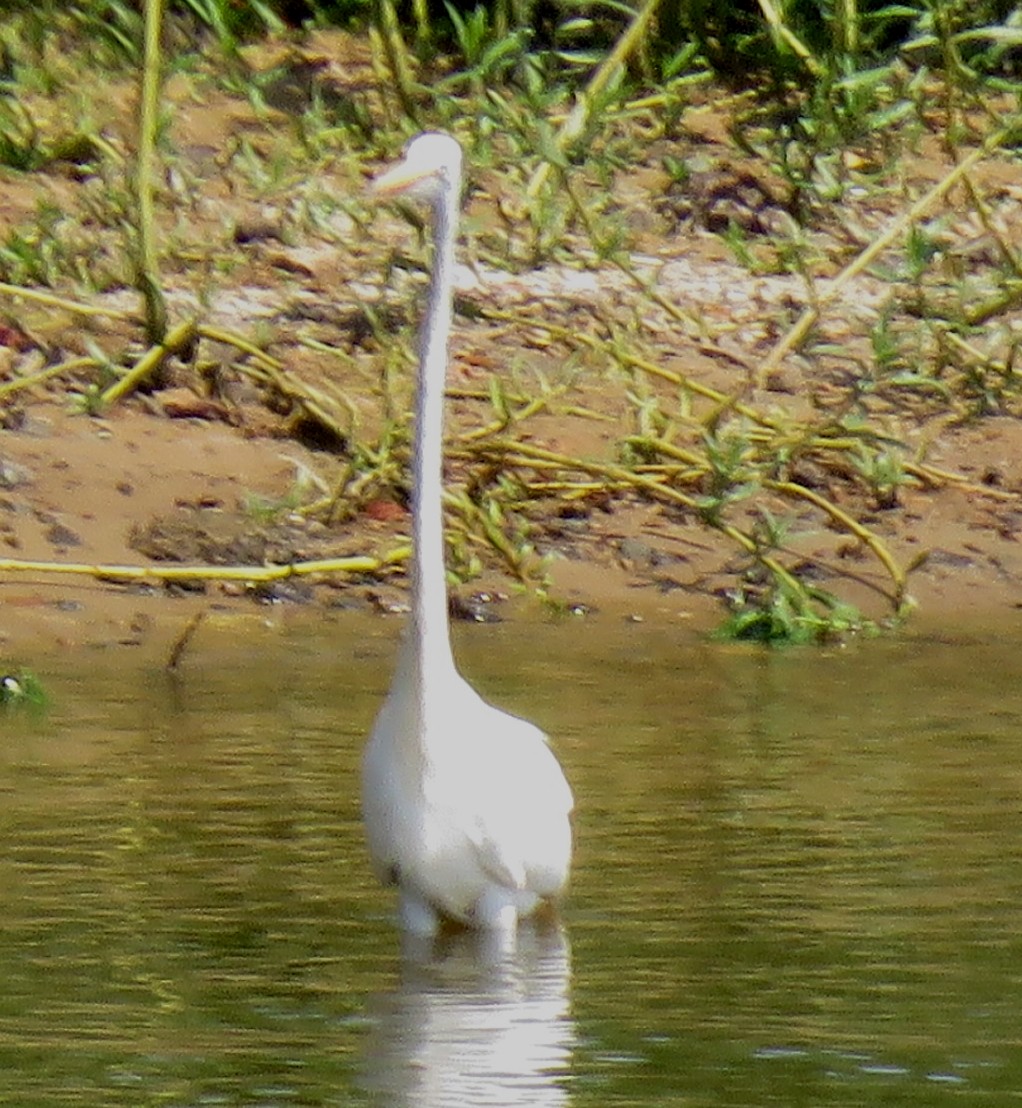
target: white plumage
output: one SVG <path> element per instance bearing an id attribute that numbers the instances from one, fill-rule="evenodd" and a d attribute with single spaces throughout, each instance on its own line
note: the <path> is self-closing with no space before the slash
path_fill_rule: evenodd
<path id="1" fill-rule="evenodd" d="M 452 275 L 462 163 L 461 146 L 448 135 L 427 132 L 409 143 L 403 161 L 374 182 L 377 196 L 406 195 L 429 202 L 433 211 L 434 265 L 420 361 L 414 450 L 412 612 L 399 652 L 395 674 L 363 754 L 362 804 L 369 849 L 378 877 L 399 887 L 401 924 L 409 931 L 432 934 L 444 917 L 482 928 L 510 930 L 542 900 L 556 898 L 566 883 L 570 866 L 572 793 L 543 733 L 532 724 L 490 706 L 458 673 L 451 648 L 447 606 L 442 517 L 443 399 L 452 311 Z"/>

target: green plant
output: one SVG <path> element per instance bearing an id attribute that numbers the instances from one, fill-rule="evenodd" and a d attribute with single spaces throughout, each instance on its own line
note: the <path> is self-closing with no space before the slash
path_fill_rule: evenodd
<path id="1" fill-rule="evenodd" d="M 452 4 L 445 0 L 445 7 L 453 29 L 456 43 L 465 66 L 443 80 L 437 86 L 440 92 L 452 92 L 465 85 L 476 95 L 483 95 L 487 85 L 499 84 L 522 58 L 524 47 L 528 36 L 524 28 L 501 34 L 496 31 L 486 7 L 479 5 L 470 13 L 463 15 Z"/>
<path id="2" fill-rule="evenodd" d="M 905 471 L 900 456 L 892 449 L 878 449 L 859 443 L 858 448 L 852 456 L 853 465 L 872 493 L 876 507 L 883 510 L 894 508 L 900 503 L 900 489 L 911 480 Z"/>
<path id="3" fill-rule="evenodd" d="M 0 708 L 6 710 L 19 709 L 42 710 L 49 704 L 49 698 L 41 681 L 29 671 L 21 670 L 15 673 L 0 676 Z"/>
<path id="4" fill-rule="evenodd" d="M 746 585 L 731 591 L 727 599 L 732 610 L 715 632 L 715 637 L 728 640 L 741 640 L 773 645 L 803 645 L 838 640 L 852 633 L 876 630 L 875 626 L 853 606 L 841 601 L 832 594 L 818 588 L 795 588 L 771 578 L 768 584 L 755 587 Z"/>
<path id="5" fill-rule="evenodd" d="M 230 0 L 178 0 L 178 6 L 191 14 L 199 25 L 213 33 L 219 51 L 228 59 L 236 59 L 243 39 L 265 34 L 281 34 L 285 29 L 284 23 L 274 10 L 274 6 L 264 0 L 247 0 L 243 3 L 237 3 Z"/>

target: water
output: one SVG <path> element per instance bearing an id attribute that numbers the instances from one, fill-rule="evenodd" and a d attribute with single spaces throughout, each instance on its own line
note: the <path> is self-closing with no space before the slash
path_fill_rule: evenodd
<path id="1" fill-rule="evenodd" d="M 1002 637 L 867 643 L 844 650 L 765 652 L 705 643 L 645 627 L 470 628 L 458 634 L 466 669 L 493 698 L 534 718 L 552 732 L 579 799 L 577 869 L 563 924 L 529 928 L 511 961 L 461 935 L 430 951 L 402 948 L 389 916 L 391 897 L 371 879 L 358 827 L 357 752 L 386 682 L 393 624 L 306 623 L 240 631 L 228 621 L 200 632 L 176 682 L 124 649 L 40 659 L 34 666 L 55 697 L 48 717 L 0 719 L 0 1104 L 35 1105 L 880 1105 L 1005 1104 L 1022 1093 L 1022 755 L 1022 650 Z"/>

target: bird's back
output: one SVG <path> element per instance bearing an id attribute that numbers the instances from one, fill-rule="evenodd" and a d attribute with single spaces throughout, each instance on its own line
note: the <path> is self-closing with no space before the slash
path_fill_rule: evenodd
<path id="1" fill-rule="evenodd" d="M 416 704 L 393 693 L 384 703 L 363 758 L 363 804 L 370 849 L 379 876 L 409 886 L 446 915 L 469 921 L 480 898 L 495 886 L 513 895 L 524 913 L 540 898 L 556 897 L 566 882 L 570 865 L 572 794 L 560 766 L 538 727 L 489 705 L 459 676 L 446 691 L 437 724 L 422 720 Z"/>

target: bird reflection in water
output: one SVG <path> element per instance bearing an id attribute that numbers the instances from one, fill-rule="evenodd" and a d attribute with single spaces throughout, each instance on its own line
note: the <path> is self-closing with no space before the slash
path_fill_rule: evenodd
<path id="1" fill-rule="evenodd" d="M 576 1036 L 569 1003 L 570 953 L 566 933 L 557 921 L 540 917 L 520 923 L 517 946 L 512 950 L 483 931 L 461 930 L 429 939 L 411 934 L 405 938 L 400 983 L 392 992 L 371 999 L 367 1010 L 372 1026 L 367 1041 L 363 1075 L 364 1087 L 390 1105 L 420 1108 L 474 1106 L 559 1106 L 568 1104 L 567 1082 Z"/>

